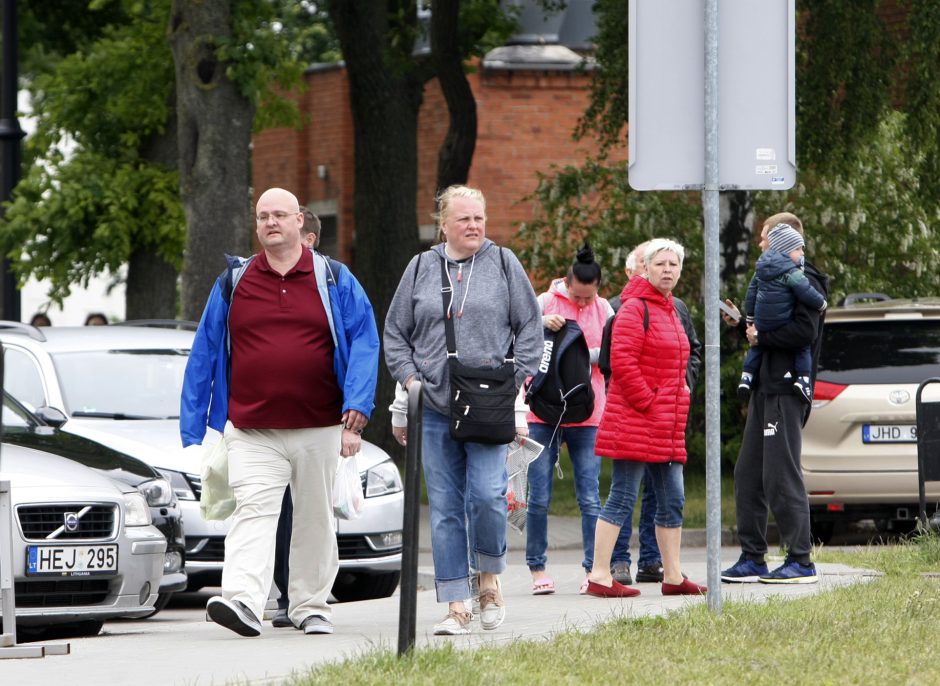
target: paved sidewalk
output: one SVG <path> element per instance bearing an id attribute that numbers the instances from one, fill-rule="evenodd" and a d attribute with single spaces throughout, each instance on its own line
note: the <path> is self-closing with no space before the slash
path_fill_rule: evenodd
<path id="1" fill-rule="evenodd" d="M 376 650 L 397 650 L 399 597 L 333 605 L 336 634 L 307 637 L 295 629 L 274 629 L 266 621 L 261 638 L 243 638 L 204 620 L 204 606 L 211 593 L 185 594 L 153 619 L 108 622 L 99 637 L 71 640 L 71 655 L 0 661 L 0 684 L 48 684 L 66 680 L 70 685 L 119 686 L 163 686 L 170 684 L 197 686 L 232 683 L 275 684 L 317 665 L 354 657 Z M 659 584 L 639 584 L 642 595 L 632 599 L 601 599 L 577 594 L 584 576 L 581 564 L 579 521 L 553 518 L 550 525 L 551 537 L 548 570 L 556 582 L 557 593 L 547 596 L 531 596 L 531 580 L 524 561 L 524 537 L 510 531 L 509 567 L 501 579 L 507 610 L 507 621 L 495 631 L 483 631 L 475 620 L 472 635 L 457 637 L 434 637 L 430 632 L 446 611 L 434 598 L 432 564 L 428 551 L 420 554 L 420 580 L 426 589 L 418 592 L 416 646 L 420 648 L 452 644 L 461 648 L 506 644 L 518 640 L 545 640 L 562 631 L 585 630 L 614 618 L 664 615 L 689 605 L 706 602 L 704 597 L 662 597 Z M 769 598 L 798 598 L 870 579 L 873 573 L 837 565 L 818 565 L 822 578 L 819 584 L 801 586 L 721 585 L 722 603 L 734 601 L 762 602 Z M 682 554 L 684 572 L 701 584 L 706 582 L 706 550 L 702 547 L 685 545 Z M 731 546 L 722 550 L 723 567 L 735 562 L 740 550 Z M 428 547 L 427 525 L 421 526 L 422 550 Z"/>

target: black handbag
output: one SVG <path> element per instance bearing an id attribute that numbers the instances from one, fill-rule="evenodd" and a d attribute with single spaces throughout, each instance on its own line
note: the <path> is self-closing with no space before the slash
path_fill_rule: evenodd
<path id="1" fill-rule="evenodd" d="M 465 365 L 458 360 L 454 328 L 449 309 L 449 295 L 453 292 L 446 274 L 446 261 L 442 256 L 441 261 L 442 294 L 450 385 L 450 417 L 449 428 L 451 437 L 456 440 L 498 445 L 511 443 L 515 436 L 515 400 L 517 392 L 512 342 L 501 366 L 492 368 L 476 368 Z"/>

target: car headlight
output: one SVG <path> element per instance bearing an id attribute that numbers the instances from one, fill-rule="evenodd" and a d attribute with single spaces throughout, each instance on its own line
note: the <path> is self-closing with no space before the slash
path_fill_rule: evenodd
<path id="1" fill-rule="evenodd" d="M 169 469 L 157 468 L 158 471 L 168 480 L 173 491 L 179 500 L 198 500 L 189 482 L 186 478 L 183 473 Z"/>
<path id="2" fill-rule="evenodd" d="M 365 495 L 367 498 L 391 494 L 402 491 L 402 482 L 400 476 L 399 471 L 393 462 L 389 459 L 377 465 L 366 471 L 366 478 Z"/>
<path id="3" fill-rule="evenodd" d="M 139 491 L 145 498 L 148 504 L 152 507 L 158 507 L 167 506 L 171 504 L 174 494 L 169 481 L 165 479 L 153 479 L 142 483 L 137 486 Z"/>
<path id="4" fill-rule="evenodd" d="M 150 510 L 144 497 L 139 493 L 127 493 L 123 495 L 125 500 L 124 523 L 126 527 L 150 525 L 152 522 Z"/>

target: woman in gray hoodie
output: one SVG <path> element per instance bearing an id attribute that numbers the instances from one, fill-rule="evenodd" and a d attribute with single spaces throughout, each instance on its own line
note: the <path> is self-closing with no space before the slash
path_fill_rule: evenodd
<path id="1" fill-rule="evenodd" d="M 499 367 L 513 344 L 516 390 L 536 369 L 542 350 L 541 317 L 535 295 L 524 269 L 514 254 L 485 238 L 485 200 L 480 190 L 453 185 L 438 195 L 438 225 L 444 242 L 413 258 L 404 272 L 386 318 L 384 336 L 386 363 L 393 377 L 406 388 L 416 379 L 422 383 L 424 402 L 422 450 L 432 529 L 432 548 L 438 602 L 448 603 L 448 615 L 433 628 L 436 635 L 467 634 L 472 616 L 465 602 L 470 598 L 470 565 L 479 572 L 481 627 L 494 630 L 506 617 L 498 576 L 506 566 L 507 487 L 506 446 L 456 440 L 449 433 L 450 388 L 445 331 L 441 265 L 443 260 L 450 288 L 447 311 L 453 323 L 460 362 L 471 367 Z M 398 430 L 395 436 L 403 443 L 404 432 Z"/>

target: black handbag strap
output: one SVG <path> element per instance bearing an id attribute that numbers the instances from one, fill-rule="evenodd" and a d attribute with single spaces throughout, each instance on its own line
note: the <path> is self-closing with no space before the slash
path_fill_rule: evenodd
<path id="1" fill-rule="evenodd" d="M 441 256 L 440 264 L 441 266 L 441 290 L 447 352 L 448 359 L 457 359 L 458 357 L 454 327 L 450 312 L 450 300 L 453 290 L 447 273 L 446 258 Z M 510 342 L 509 347 L 503 362 L 514 362 L 514 337 Z M 502 249 L 499 248 L 503 268 L 505 274 L 505 262 L 502 255 Z"/>

